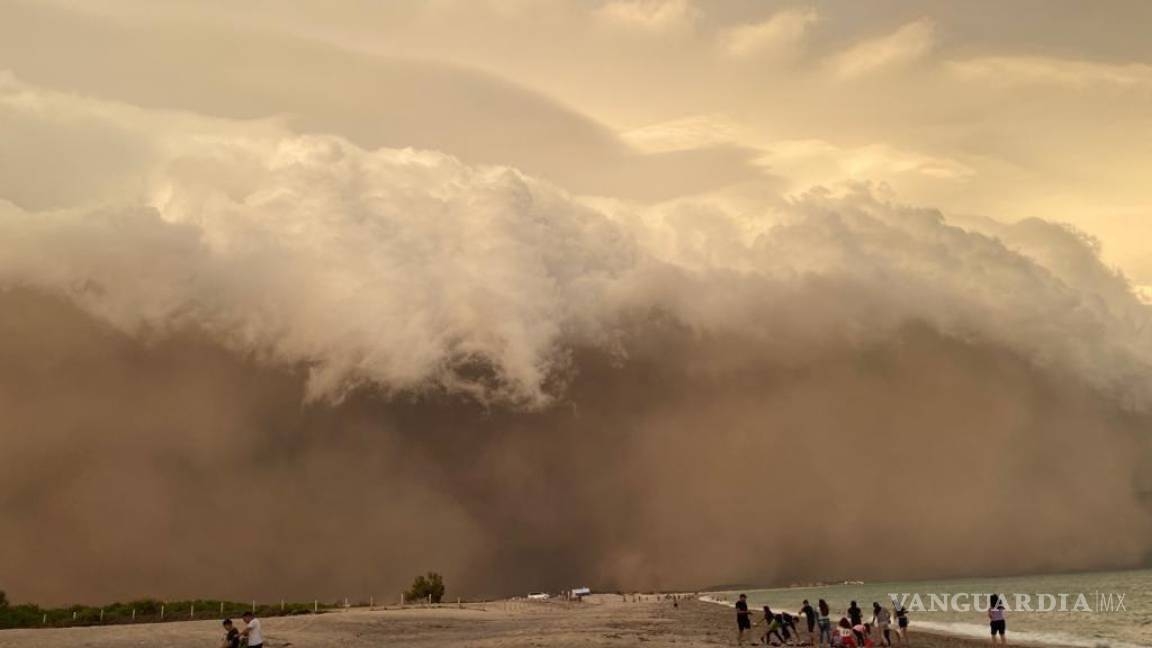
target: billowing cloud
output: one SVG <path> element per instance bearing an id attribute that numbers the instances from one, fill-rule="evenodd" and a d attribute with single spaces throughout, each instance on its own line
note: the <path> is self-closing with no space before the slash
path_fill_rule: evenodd
<path id="1" fill-rule="evenodd" d="M 852 78 L 907 64 L 920 59 L 930 51 L 935 44 L 935 23 L 929 19 L 921 19 L 902 26 L 893 32 L 884 36 L 864 40 L 837 54 L 830 61 L 830 65 L 837 76 L 844 78 Z"/>
<path id="2" fill-rule="evenodd" d="M 814 8 L 782 10 L 761 22 L 733 27 L 722 36 L 723 49 L 728 55 L 739 58 L 749 58 L 761 56 L 780 56 L 790 54 L 802 41 L 810 26 L 818 20 L 818 14 Z"/>
<path id="3" fill-rule="evenodd" d="M 1110 358 L 1099 385 L 1143 391 L 1130 374 L 1149 360 L 1136 306 L 1124 317 L 1083 304 L 1065 281 L 1051 276 L 1052 260 L 1036 268 L 1005 249 L 945 227 L 935 215 L 856 200 L 828 203 L 816 194 L 772 217 L 714 212 L 708 232 L 746 231 L 743 237 L 716 239 L 679 221 L 681 210 L 618 208 L 600 212 L 554 187 L 503 167 L 470 167 L 442 154 L 394 149 L 364 150 L 336 137 L 293 135 L 270 124 L 243 134 L 244 126 L 40 92 L 9 79 L 0 100 L 10 133 L 83 130 L 90 138 L 57 138 L 53 155 L 82 160 L 90 141 L 114 133 L 129 153 L 100 165 L 113 189 L 93 191 L 99 206 L 80 202 L 37 215 L 12 203 L 5 207 L 5 271 L 19 282 L 67 292 L 123 331 L 194 321 L 247 348 L 259 348 L 288 363 L 309 362 L 315 390 L 330 394 L 364 381 L 407 391 L 427 381 L 532 401 L 543 398 L 548 376 L 558 370 L 557 346 L 565 336 L 596 340 L 624 309 L 661 306 L 698 327 L 752 326 L 740 312 L 690 306 L 674 293 L 647 294 L 641 287 L 661 265 L 754 273 L 769 287 L 799 272 L 851 276 L 905 277 L 910 298 L 893 300 L 874 326 L 920 318 L 949 331 L 969 330 L 1085 371 L 1093 356 Z M 459 364 L 481 360 L 496 371 L 492 385 L 461 384 Z M 922 253 L 920 236 L 958 245 L 952 254 Z M 69 177 L 47 163 L 26 171 L 65 185 Z M 974 283 L 965 255 L 976 252 L 984 273 L 1005 272 Z M 720 290 L 710 296 L 748 305 L 764 300 Z M 834 222 L 844 238 L 811 237 Z M 137 185 L 115 191 L 126 174 L 137 178 Z M 804 227 L 774 225 L 779 218 L 807 223 Z M 838 217 L 805 234 L 830 211 Z M 668 247 L 665 227 L 677 242 Z"/>
<path id="4" fill-rule="evenodd" d="M 695 39 L 637 38 L 584 6 L 579 20 L 516 32 L 528 9 L 487 16 L 491 31 L 446 20 L 479 5 L 444 3 L 426 23 L 401 11 L 385 53 L 309 40 L 355 42 L 355 32 L 301 36 L 288 16 L 282 33 L 180 19 L 102 18 L 24 4 L 2 7 L 0 62 L 16 71 L 0 80 L 0 297 L 0 571 L 13 598 L 52 601 L 132 596 L 331 597 L 396 590 L 416 571 L 442 569 L 456 593 L 495 594 L 586 583 L 601 587 L 700 587 L 718 582 L 893 577 L 892 567 L 858 560 L 901 546 L 900 577 L 1142 564 L 1150 552 L 1152 317 L 1126 276 L 1101 259 L 1108 241 L 1051 220 L 1036 201 L 1030 218 L 1000 218 L 996 200 L 1077 175 L 1036 152 L 1116 149 L 1121 133 L 1086 128 L 1038 143 L 1032 136 L 1080 109 L 1042 94 L 986 120 L 988 98 L 935 67 L 930 22 L 911 23 L 887 39 L 861 42 L 863 28 L 834 40 L 811 39 L 812 57 L 765 71 L 728 58 L 715 45 L 730 28 L 770 17 L 726 14 L 721 2 L 690 18 Z M 873 497 L 918 514 L 911 532 L 823 482 L 844 470 L 866 472 Z M 749 497 L 800 487 L 811 495 L 772 501 L 785 526 L 749 525 Z M 655 24 L 684 25 L 692 4 L 628 3 Z M 847 83 L 820 62 L 856 48 L 849 75 L 868 75 L 869 83 Z M 442 47 L 444 60 L 411 60 L 408 38 Z M 955 215 L 952 197 L 972 193 L 990 215 Z M 598 120 L 531 88 L 556 88 Z M 233 533 L 241 500 L 250 533 Z M 997 534 L 956 533 L 991 526 Z"/>

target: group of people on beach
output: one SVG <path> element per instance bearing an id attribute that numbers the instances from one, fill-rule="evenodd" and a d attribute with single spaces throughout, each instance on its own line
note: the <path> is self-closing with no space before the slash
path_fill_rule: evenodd
<path id="1" fill-rule="evenodd" d="M 878 641 L 885 647 L 893 646 L 893 637 L 901 646 L 907 643 L 908 613 L 904 607 L 898 605 L 893 612 L 875 601 L 870 622 L 864 622 L 863 611 L 854 600 L 833 628 L 831 609 L 825 599 L 819 599 L 815 607 L 805 598 L 798 613 L 774 612 L 769 605 L 763 606 L 763 620 L 753 622 L 745 594 L 741 594 L 736 604 L 738 633 L 737 644 L 743 645 L 754 626 L 764 625 L 764 633 L 758 637 L 758 642 L 769 645 L 806 645 L 827 646 L 831 648 L 872 648 Z M 803 617 L 807 628 L 806 636 L 802 636 L 797 626 L 797 617 Z M 891 632 L 894 618 L 897 632 Z"/>
<path id="2" fill-rule="evenodd" d="M 250 611 L 245 611 L 242 616 L 244 623 L 243 629 L 238 629 L 230 618 L 224 619 L 222 623 L 225 633 L 219 644 L 219 648 L 241 648 L 245 646 L 249 648 L 262 648 L 264 642 L 260 620 Z"/>
<path id="3" fill-rule="evenodd" d="M 791 646 L 808 645 L 835 648 L 873 648 L 878 644 L 887 648 L 893 646 L 893 641 L 902 646 L 907 646 L 909 620 L 908 609 L 894 601 L 892 609 L 873 601 L 871 618 L 866 623 L 863 611 L 854 599 L 833 628 L 831 609 L 825 599 L 820 599 L 814 608 L 806 598 L 797 613 L 775 612 L 767 605 L 763 605 L 763 619 L 755 622 L 745 594 L 740 595 L 735 607 L 738 630 L 737 645 L 743 645 L 748 638 L 767 645 Z M 997 594 L 990 596 L 990 606 L 987 612 L 990 624 L 993 644 L 1000 640 L 1001 645 L 1006 645 L 1005 632 L 1004 605 Z M 806 620 L 807 634 L 803 638 L 797 627 L 797 618 L 802 616 Z M 751 638 L 752 627 L 764 625 L 763 634 Z"/>

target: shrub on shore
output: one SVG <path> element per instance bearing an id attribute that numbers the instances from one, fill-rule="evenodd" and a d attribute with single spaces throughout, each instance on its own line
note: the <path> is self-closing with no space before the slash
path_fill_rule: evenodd
<path id="1" fill-rule="evenodd" d="M 434 572 L 429 572 L 425 575 L 420 575 L 415 578 L 411 587 L 405 594 L 406 601 L 417 602 L 431 600 L 432 603 L 441 603 L 445 590 L 442 576 L 438 573 Z"/>

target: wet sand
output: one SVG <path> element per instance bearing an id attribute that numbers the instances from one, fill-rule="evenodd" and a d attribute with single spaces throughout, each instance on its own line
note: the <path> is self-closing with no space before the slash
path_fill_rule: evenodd
<path id="1" fill-rule="evenodd" d="M 588 646 L 735 646 L 734 613 L 730 608 L 687 599 L 675 609 L 670 601 L 622 602 L 620 596 L 599 595 L 583 603 L 519 601 L 422 608 L 373 610 L 356 609 L 313 616 L 273 617 L 263 620 L 267 648 L 290 646 L 316 648 L 386 646 L 469 646 L 499 648 L 542 647 L 574 648 Z M 151 647 L 182 648 L 216 648 L 221 634 L 219 620 L 79 628 L 30 630 L 0 630 L 0 648 L 29 648 L 45 646 L 73 646 L 91 648 Z M 912 634 L 911 648 L 987 648 L 984 642 L 923 633 Z"/>

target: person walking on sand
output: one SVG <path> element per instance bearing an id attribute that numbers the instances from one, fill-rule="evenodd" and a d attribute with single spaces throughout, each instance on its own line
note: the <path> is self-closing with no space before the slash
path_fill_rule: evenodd
<path id="1" fill-rule="evenodd" d="M 264 642 L 260 620 L 256 617 L 252 611 L 245 611 L 242 617 L 245 623 L 245 627 L 240 633 L 241 637 L 246 638 L 248 648 L 261 648 Z"/>
<path id="2" fill-rule="evenodd" d="M 738 628 L 737 645 L 742 646 L 745 640 L 745 633 L 751 630 L 751 620 L 746 598 L 746 594 L 740 594 L 738 600 L 735 605 L 736 613 L 736 619 Z"/>
<path id="3" fill-rule="evenodd" d="M 808 638 L 809 643 L 815 644 L 814 638 L 816 621 L 816 612 L 807 599 L 804 599 L 802 603 L 801 613 L 804 615 L 808 631 Z"/>
<path id="4" fill-rule="evenodd" d="M 994 646 L 997 642 L 996 636 L 999 635 L 1001 645 L 1006 645 L 1006 633 L 1005 609 L 1002 601 L 998 594 L 991 594 L 990 599 L 990 604 L 987 612 L 990 623 L 991 637 L 991 641 Z"/>
<path id="5" fill-rule="evenodd" d="M 897 636 L 898 640 L 901 645 L 906 645 L 908 638 L 908 628 L 909 622 L 907 609 L 903 605 L 894 603 L 897 625 Z"/>
<path id="6" fill-rule="evenodd" d="M 889 611 L 877 602 L 873 602 L 873 616 L 872 625 L 880 632 L 884 647 L 891 647 L 891 637 L 890 630 L 891 616 Z"/>
<path id="7" fill-rule="evenodd" d="M 830 613 L 830 607 L 824 599 L 819 599 L 817 607 L 818 611 L 818 618 L 819 634 L 818 645 L 822 645 L 832 646 L 832 639 Z"/>

